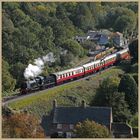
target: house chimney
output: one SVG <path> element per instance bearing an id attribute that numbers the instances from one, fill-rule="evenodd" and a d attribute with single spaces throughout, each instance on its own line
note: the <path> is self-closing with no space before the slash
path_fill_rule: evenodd
<path id="1" fill-rule="evenodd" d="M 81 106 L 84 108 L 86 108 L 86 104 L 85 100 L 82 100 L 82 102 Z"/>
<path id="2" fill-rule="evenodd" d="M 57 106 L 57 102 L 55 98 L 53 101 L 53 108 L 54 110 Z"/>

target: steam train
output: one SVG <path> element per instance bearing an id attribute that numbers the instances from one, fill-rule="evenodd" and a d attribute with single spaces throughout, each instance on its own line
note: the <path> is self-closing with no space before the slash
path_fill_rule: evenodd
<path id="1" fill-rule="evenodd" d="M 38 76 L 30 80 L 26 81 L 21 84 L 20 93 L 23 94 L 29 93 L 35 91 L 44 89 L 61 84 L 69 81 L 84 77 L 91 74 L 106 68 L 112 65 L 117 64 L 120 60 L 127 59 L 129 56 L 129 49 L 127 48 L 124 49 L 119 51 L 113 54 L 111 54 L 103 58 L 91 62 L 78 67 L 77 67 L 62 71 L 50 74 L 49 76 Z"/>

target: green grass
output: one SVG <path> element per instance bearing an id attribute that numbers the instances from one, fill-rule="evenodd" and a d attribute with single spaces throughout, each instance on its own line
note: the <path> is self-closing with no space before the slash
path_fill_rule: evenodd
<path id="1" fill-rule="evenodd" d="M 38 93 L 38 95 L 29 97 L 16 101 L 13 102 L 8 105 L 10 107 L 13 109 L 19 110 L 22 109 L 26 109 L 39 117 L 41 117 L 46 114 L 47 114 L 51 111 L 52 107 L 52 102 L 55 98 L 57 101 L 59 106 L 78 106 L 81 104 L 81 100 L 85 100 L 88 105 L 92 99 L 93 99 L 100 82 L 105 78 L 109 76 L 118 76 L 118 74 L 122 74 L 124 72 L 120 69 L 116 68 L 113 68 L 102 73 L 97 75 L 97 76 L 89 78 L 88 80 L 84 80 L 72 83 L 66 84 L 68 85 L 63 85 L 54 89 L 52 89 L 49 91 L 43 91 Z"/>

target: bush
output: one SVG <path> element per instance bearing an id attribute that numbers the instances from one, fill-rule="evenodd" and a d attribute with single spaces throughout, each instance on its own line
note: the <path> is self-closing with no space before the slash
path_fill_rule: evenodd
<path id="1" fill-rule="evenodd" d="M 132 65 L 130 71 L 132 73 L 138 73 L 138 64 L 136 63 Z"/>
<path id="2" fill-rule="evenodd" d="M 137 84 L 138 84 L 138 74 L 133 74 L 133 77 Z"/>
<path id="3" fill-rule="evenodd" d="M 138 138 L 138 128 L 132 128 L 133 132 L 133 136 Z"/>
<path id="4" fill-rule="evenodd" d="M 94 122 L 94 121 L 85 120 L 84 122 L 80 123 L 77 124 L 74 130 L 74 134 L 75 134 L 77 138 L 106 138 L 110 137 L 109 130 L 104 126 Z"/>

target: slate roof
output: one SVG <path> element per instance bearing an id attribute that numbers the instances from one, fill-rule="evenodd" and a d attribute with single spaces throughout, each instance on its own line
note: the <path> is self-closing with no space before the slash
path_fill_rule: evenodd
<path id="1" fill-rule="evenodd" d="M 99 44 L 103 44 L 104 45 L 108 43 L 108 37 L 105 35 L 101 35 L 100 39 L 99 40 Z"/>
<path id="2" fill-rule="evenodd" d="M 75 124 L 79 122 L 81 122 L 87 119 L 95 121 L 97 123 L 104 125 L 109 125 L 111 122 L 111 118 L 110 116 L 111 112 L 111 108 L 109 107 L 84 107 L 86 108 L 82 107 L 56 107 L 54 110 L 53 123 L 66 124 Z"/>

